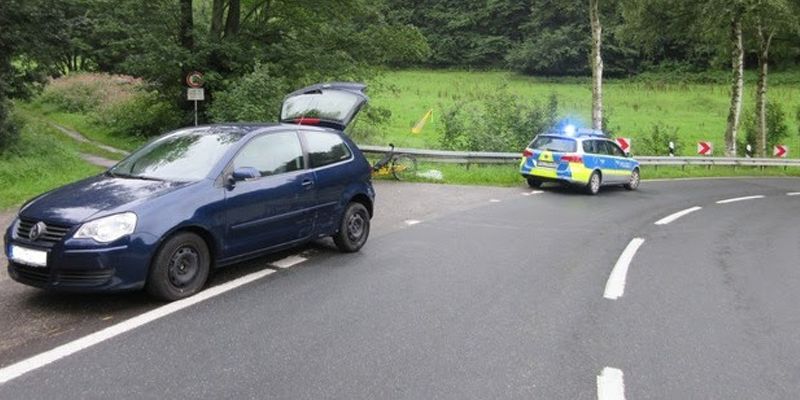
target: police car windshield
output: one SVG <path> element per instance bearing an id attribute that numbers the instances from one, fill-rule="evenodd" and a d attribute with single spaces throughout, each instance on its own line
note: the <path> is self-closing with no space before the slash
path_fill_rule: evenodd
<path id="1" fill-rule="evenodd" d="M 576 151 L 576 143 L 573 139 L 551 136 L 537 136 L 530 145 L 530 147 L 536 150 L 542 150 L 560 152 L 572 152 Z"/>

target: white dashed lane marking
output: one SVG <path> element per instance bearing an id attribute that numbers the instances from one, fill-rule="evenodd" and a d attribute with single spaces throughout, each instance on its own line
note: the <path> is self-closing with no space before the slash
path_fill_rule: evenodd
<path id="1" fill-rule="evenodd" d="M 605 299 L 615 300 L 623 296 L 626 283 L 626 277 L 629 266 L 632 261 L 634 256 L 645 240 L 641 238 L 633 238 L 620 256 L 609 277 L 605 288 L 604 295 Z"/>
<path id="2" fill-rule="evenodd" d="M 543 193 L 543 191 L 539 190 L 532 190 L 534 191 L 521 193 L 521 195 L 525 196 L 529 196 Z"/>
<path id="3" fill-rule="evenodd" d="M 702 209 L 702 207 L 696 206 L 672 214 L 659 220 L 654 224 L 659 225 L 665 225 L 671 223 L 679 218 L 696 211 Z"/>
<path id="4" fill-rule="evenodd" d="M 609 367 L 605 367 L 597 377 L 597 394 L 598 400 L 624 400 L 625 398 L 624 376 L 622 371 L 618 369 Z"/>
<path id="5" fill-rule="evenodd" d="M 263 278 L 275 272 L 275 270 L 261 270 L 214 287 L 209 288 L 191 297 L 170 303 L 94 333 L 19 362 L 0 369 L 0 385 L 27 373 L 43 367 L 58 360 L 103 342 L 174 313 L 252 282 Z"/>
<path id="6" fill-rule="evenodd" d="M 404 221 L 406 225 L 410 226 L 415 225 L 420 223 L 422 221 L 410 219 Z"/>
<path id="7" fill-rule="evenodd" d="M 800 192 L 790 192 L 786 194 L 788 195 L 786 196 L 800 196 Z"/>
<path id="8" fill-rule="evenodd" d="M 722 200 L 715 202 L 718 204 L 725 204 L 743 201 L 758 199 L 764 198 L 766 196 L 762 195 L 757 195 L 753 196 L 749 196 L 734 198 Z"/>
<path id="9" fill-rule="evenodd" d="M 498 199 L 497 199 L 490 199 L 489 202 L 492 203 L 498 203 L 502 201 Z"/>
<path id="10" fill-rule="evenodd" d="M 271 263 L 271 266 L 281 269 L 286 269 L 303 262 L 307 260 L 307 258 L 300 256 L 296 255 L 292 255 L 280 260 Z"/>

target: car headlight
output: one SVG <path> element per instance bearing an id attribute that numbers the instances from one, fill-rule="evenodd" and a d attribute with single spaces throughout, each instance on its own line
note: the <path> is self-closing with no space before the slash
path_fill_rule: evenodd
<path id="1" fill-rule="evenodd" d="M 76 238 L 85 238 L 92 239 L 101 243 L 109 243 L 134 232 L 137 222 L 137 218 L 136 214 L 129 212 L 103 217 L 83 224 L 78 230 L 74 236 Z"/>

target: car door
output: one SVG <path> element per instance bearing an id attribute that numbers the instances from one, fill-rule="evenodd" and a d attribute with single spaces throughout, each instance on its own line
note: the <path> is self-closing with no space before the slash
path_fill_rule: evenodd
<path id="1" fill-rule="evenodd" d="M 632 163 L 628 158 L 623 150 L 619 146 L 618 144 L 612 141 L 605 141 L 609 151 L 613 164 L 614 172 L 617 182 L 622 183 L 627 183 L 629 179 L 632 168 Z"/>
<path id="2" fill-rule="evenodd" d="M 306 169 L 301 143 L 295 131 L 282 131 L 257 136 L 244 145 L 233 159 L 229 171 L 244 167 L 254 168 L 260 172 L 260 177 L 227 185 L 225 202 L 227 227 L 225 241 L 226 257 L 232 257 L 257 252 L 261 250 L 285 244 L 301 241 L 311 236 L 314 230 L 314 216 L 315 190 L 313 173 Z"/>
<path id="3" fill-rule="evenodd" d="M 595 146 L 597 153 L 598 163 L 603 176 L 603 184 L 612 184 L 619 183 L 620 179 L 618 174 L 617 167 L 613 154 L 613 150 L 609 141 L 603 140 L 595 140 Z"/>
<path id="4" fill-rule="evenodd" d="M 314 175 L 316 190 L 318 232 L 333 232 L 339 221 L 339 217 L 343 209 L 342 196 L 354 176 L 359 176 L 358 172 L 352 170 L 355 166 L 353 162 L 353 153 L 338 133 L 319 131 L 303 131 L 302 138 L 306 147 L 310 169 Z"/>

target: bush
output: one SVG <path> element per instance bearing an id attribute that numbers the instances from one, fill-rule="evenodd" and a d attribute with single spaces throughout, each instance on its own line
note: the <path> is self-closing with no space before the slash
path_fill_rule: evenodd
<path id="1" fill-rule="evenodd" d="M 255 67 L 254 71 L 244 76 L 230 85 L 228 89 L 216 93 L 214 100 L 208 112 L 212 120 L 218 122 L 273 122 L 278 120 L 280 109 L 284 96 L 292 90 L 289 82 L 273 71 L 274 67 L 268 64 L 260 64 Z"/>
<path id="2" fill-rule="evenodd" d="M 655 156 L 665 156 L 669 155 L 669 142 L 675 143 L 675 155 L 681 154 L 683 149 L 683 143 L 679 140 L 678 129 L 674 127 L 669 126 L 659 123 L 653 125 L 649 134 L 641 137 L 632 147 L 636 154 L 640 155 Z"/>
<path id="3" fill-rule="evenodd" d="M 150 137 L 157 136 L 182 125 L 183 119 L 178 109 L 170 102 L 160 97 L 156 91 L 149 91 L 141 90 L 125 101 L 109 105 L 95 114 L 95 120 L 106 128 L 108 132 L 115 135 L 126 136 Z"/>
<path id="4" fill-rule="evenodd" d="M 127 101 L 139 90 L 144 86 L 143 81 L 129 76 L 94 73 L 82 73 L 65 76 L 57 79 L 50 80 L 37 100 L 41 103 L 51 105 L 58 111 L 87 113 L 96 111 L 101 107 L 109 106 Z"/>
<path id="5" fill-rule="evenodd" d="M 767 134 L 766 141 L 767 156 L 772 155 L 771 150 L 773 146 L 781 143 L 789 134 L 785 113 L 779 104 L 768 102 L 766 109 Z M 746 144 L 751 144 L 756 155 L 760 152 L 756 145 L 757 141 L 756 112 L 747 112 L 743 122 L 744 140 L 738 140 L 737 152 L 741 155 L 745 154 Z"/>
<path id="6" fill-rule="evenodd" d="M 466 151 L 517 151 L 526 146 L 534 136 L 553 126 L 557 119 L 558 101 L 556 95 L 551 95 L 546 103 L 534 102 L 526 102 L 521 98 L 509 92 L 505 85 L 470 100 L 460 100 L 443 110 L 440 127 L 440 144 L 444 149 Z"/>
<path id="7" fill-rule="evenodd" d="M 10 103 L 6 101 L 0 101 L 0 154 L 4 153 L 12 147 L 17 142 L 22 123 L 20 119 L 15 117 L 10 111 L 11 111 Z"/>

